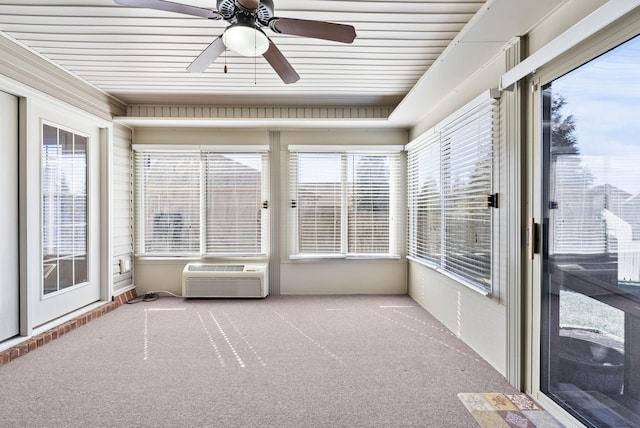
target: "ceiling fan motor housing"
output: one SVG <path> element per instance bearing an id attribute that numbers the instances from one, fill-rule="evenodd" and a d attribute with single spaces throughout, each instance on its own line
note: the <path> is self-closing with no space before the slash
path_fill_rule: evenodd
<path id="1" fill-rule="evenodd" d="M 247 23 L 251 24 L 258 23 L 263 26 L 267 26 L 269 21 L 274 17 L 274 9 L 272 0 L 260 0 L 259 5 L 257 10 L 251 10 L 242 6 L 238 0 L 217 0 L 217 11 L 225 20 L 231 24 L 242 23 Z"/>

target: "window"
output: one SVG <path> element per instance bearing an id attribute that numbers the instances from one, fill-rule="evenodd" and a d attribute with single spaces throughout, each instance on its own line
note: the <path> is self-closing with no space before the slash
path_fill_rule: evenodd
<path id="1" fill-rule="evenodd" d="M 47 294 L 87 282 L 87 156 L 88 138 L 47 124 L 43 128 L 42 153 L 42 240 L 43 262 L 43 293 Z"/>
<path id="2" fill-rule="evenodd" d="M 488 198 L 493 192 L 493 151 L 497 119 L 497 102 L 488 94 L 484 94 L 467 106 L 408 145 L 408 199 L 409 221 L 408 254 L 414 260 L 428 264 L 444 271 L 483 291 L 491 292 L 492 217 L 491 210 L 488 206 Z"/>
<path id="3" fill-rule="evenodd" d="M 248 152 L 228 152 L 211 148 L 183 148 L 172 150 L 155 147 L 135 146 L 136 190 L 136 250 L 138 255 L 157 256 L 253 256 L 266 254 L 266 210 L 268 206 L 266 182 L 268 157 L 266 151 Z"/>
<path id="4" fill-rule="evenodd" d="M 297 146 L 290 148 L 290 190 L 291 210 L 290 214 L 291 248 L 290 255 L 298 257 L 397 256 L 399 252 L 397 240 L 398 216 L 400 197 L 400 174 L 401 156 L 398 149 L 393 152 L 369 151 L 337 152 L 326 146 L 321 150 L 311 147 Z"/>
<path id="5" fill-rule="evenodd" d="M 260 154 L 246 153 L 225 154 L 208 152 L 204 155 L 206 178 L 206 254 L 259 254 L 264 252 L 262 248 L 263 236 L 263 225 L 262 212 L 266 209 L 263 184 L 263 173 L 266 169 L 266 157 Z"/>

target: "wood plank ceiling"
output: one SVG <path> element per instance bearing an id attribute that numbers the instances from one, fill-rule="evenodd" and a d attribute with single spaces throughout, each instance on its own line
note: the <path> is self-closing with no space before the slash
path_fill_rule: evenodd
<path id="1" fill-rule="evenodd" d="M 296 84 L 285 85 L 262 57 L 246 59 L 228 50 L 203 73 L 188 73 L 185 67 L 222 32 L 228 23 L 155 10 L 119 6 L 111 0 L 0 0 L 0 31 L 67 70 L 129 104 L 162 103 L 168 104 L 263 105 L 339 105 L 396 106 L 486 1 L 480 0 L 274 0 L 276 16 L 327 21 L 354 25 L 358 36 L 352 45 L 314 39 L 267 33 L 302 77 Z M 216 0 L 172 0 L 194 6 L 216 9 Z M 226 63 L 229 73 L 222 72 Z"/>

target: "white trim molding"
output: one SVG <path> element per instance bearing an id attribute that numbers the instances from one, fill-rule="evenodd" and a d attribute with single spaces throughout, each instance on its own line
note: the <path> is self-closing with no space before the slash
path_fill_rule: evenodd
<path id="1" fill-rule="evenodd" d="M 500 89 L 508 89 L 517 82 L 569 50 L 604 28 L 640 6 L 640 0 L 609 0 L 608 2 L 551 41 L 507 72 L 503 74 L 500 80 Z"/>

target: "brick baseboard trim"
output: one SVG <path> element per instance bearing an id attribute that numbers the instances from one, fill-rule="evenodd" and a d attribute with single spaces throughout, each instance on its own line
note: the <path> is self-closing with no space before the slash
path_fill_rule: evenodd
<path id="1" fill-rule="evenodd" d="M 100 307 L 81 315 L 53 328 L 28 339 L 21 343 L 1 352 L 0 353 L 0 366 L 3 366 L 16 359 L 66 334 L 87 323 L 100 317 L 105 314 L 114 310 L 137 296 L 137 290 L 133 289 L 119 295 L 113 297 L 112 301 Z"/>

